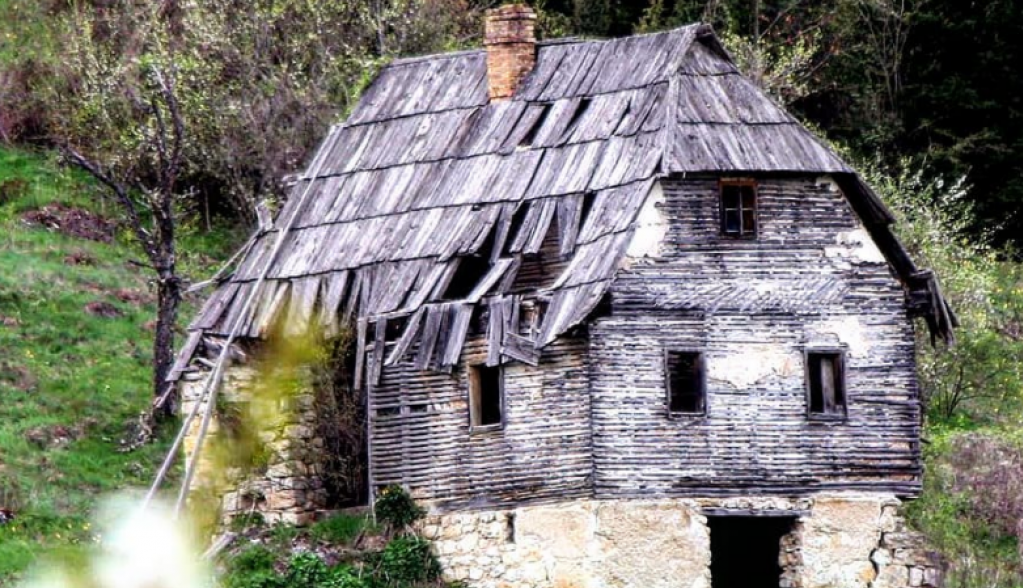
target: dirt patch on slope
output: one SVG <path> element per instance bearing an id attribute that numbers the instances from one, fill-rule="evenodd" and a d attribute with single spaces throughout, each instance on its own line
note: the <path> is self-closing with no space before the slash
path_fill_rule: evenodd
<path id="1" fill-rule="evenodd" d="M 123 313 L 119 309 L 108 302 L 102 301 L 94 301 L 85 305 L 85 310 L 88 314 L 105 318 L 115 318 L 123 315 Z"/>
<path id="2" fill-rule="evenodd" d="M 58 203 L 44 206 L 40 209 L 25 213 L 22 218 L 28 224 L 46 227 L 50 229 L 73 237 L 106 243 L 110 243 L 113 239 L 116 228 L 115 223 L 86 210 Z"/>

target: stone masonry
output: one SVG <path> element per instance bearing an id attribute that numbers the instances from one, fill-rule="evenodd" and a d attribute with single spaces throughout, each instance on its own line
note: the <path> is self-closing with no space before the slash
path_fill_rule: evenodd
<path id="1" fill-rule="evenodd" d="M 221 496 L 221 517 L 224 522 L 243 513 L 260 513 L 268 523 L 280 521 L 304 525 L 314 520 L 316 513 L 326 508 L 327 494 L 323 484 L 321 458 L 324 442 L 317 434 L 314 392 L 301 386 L 285 393 L 256 386 L 257 378 L 274 381 L 251 366 L 235 365 L 227 369 L 221 390 L 223 406 L 239 411 L 252 422 L 259 423 L 259 429 L 255 432 L 259 442 L 255 448 L 249 448 L 254 454 L 247 475 L 243 468 L 226 466 L 220 459 L 224 452 L 216 450 L 228 441 L 221 416 L 215 414 L 197 472 L 197 485 L 209 488 Z M 208 373 L 192 373 L 185 376 L 181 386 L 182 414 L 188 414 L 201 394 Z M 196 418 L 184 440 L 185 455 L 190 455 L 194 447 L 201 418 Z"/>
<path id="2" fill-rule="evenodd" d="M 898 512 L 900 502 L 892 495 L 842 493 L 803 498 L 766 498 L 639 500 L 583 500 L 566 503 L 428 516 L 419 530 L 434 543 L 448 580 L 461 580 L 474 588 L 709 588 L 711 554 L 706 509 L 722 512 L 791 511 L 797 518 L 792 532 L 782 539 L 780 553 L 783 588 L 899 588 L 940 586 L 941 567 L 924 548 L 921 538 L 907 529 Z"/>

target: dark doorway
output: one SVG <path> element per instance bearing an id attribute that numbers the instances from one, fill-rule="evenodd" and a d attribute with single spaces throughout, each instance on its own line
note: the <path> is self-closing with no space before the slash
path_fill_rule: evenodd
<path id="1" fill-rule="evenodd" d="M 711 545 L 711 588 L 779 588 L 782 569 L 779 562 L 781 538 L 792 530 L 794 518 L 775 516 L 708 516 Z"/>

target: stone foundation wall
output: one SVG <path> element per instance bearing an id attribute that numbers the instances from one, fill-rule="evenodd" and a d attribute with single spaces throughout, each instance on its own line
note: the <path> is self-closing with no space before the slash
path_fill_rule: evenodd
<path id="1" fill-rule="evenodd" d="M 432 515 L 421 524 L 420 532 L 433 541 L 448 580 L 460 580 L 475 588 L 710 588 L 711 547 L 707 513 L 747 515 L 771 513 L 797 517 L 791 532 L 782 538 L 779 551 L 783 588 L 896 588 L 940 586 L 940 565 L 926 551 L 919 536 L 907 530 L 898 512 L 900 502 L 892 495 L 848 493 L 794 499 L 772 498 L 637 500 L 587 500 L 495 510 Z"/>
<path id="2" fill-rule="evenodd" d="M 252 462 L 244 467 L 231 467 L 218 458 L 224 454 L 217 449 L 228 441 L 229 436 L 217 410 L 211 424 L 196 477 L 196 487 L 206 487 L 221 496 L 221 517 L 226 522 L 240 514 L 258 512 L 269 522 L 310 523 L 327 505 L 327 495 L 322 478 L 324 440 L 318 436 L 314 392 L 308 389 L 290 389 L 285 392 L 257 388 L 258 370 L 249 366 L 235 365 L 226 369 L 218 403 L 225 410 L 244 415 L 259 426 L 255 432 L 259 442 L 253 449 Z M 182 415 L 188 415 L 200 397 L 208 373 L 188 373 L 180 385 Z M 192 455 L 200 426 L 201 416 L 194 420 L 184 440 L 185 455 Z"/>

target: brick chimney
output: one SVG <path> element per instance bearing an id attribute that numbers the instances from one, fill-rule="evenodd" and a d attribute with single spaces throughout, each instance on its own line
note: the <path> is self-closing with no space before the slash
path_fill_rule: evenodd
<path id="1" fill-rule="evenodd" d="M 536 41 L 534 33 L 536 14 L 529 6 L 522 4 L 513 4 L 486 11 L 484 44 L 487 52 L 487 67 L 490 99 L 495 101 L 507 99 L 513 95 L 521 82 L 534 66 Z"/>

